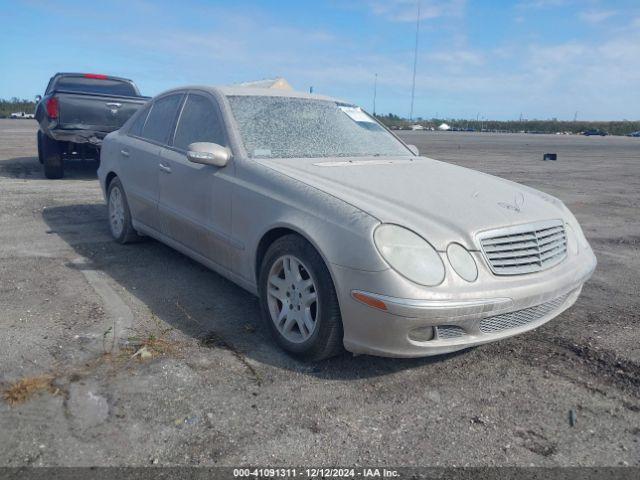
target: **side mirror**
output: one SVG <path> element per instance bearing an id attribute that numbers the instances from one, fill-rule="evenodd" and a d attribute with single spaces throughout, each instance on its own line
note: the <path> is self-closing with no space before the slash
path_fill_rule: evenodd
<path id="1" fill-rule="evenodd" d="M 36 103 L 41 101 L 42 100 L 42 96 L 40 95 L 36 95 L 35 98 Z"/>
<path id="2" fill-rule="evenodd" d="M 413 145 L 407 145 L 407 146 L 411 152 L 415 154 L 415 155 L 419 155 L 419 150 L 417 146 Z"/>
<path id="3" fill-rule="evenodd" d="M 194 163 L 223 167 L 227 164 L 231 157 L 231 153 L 229 149 L 218 144 L 206 142 L 197 142 L 189 145 L 187 155 L 188 160 Z"/>

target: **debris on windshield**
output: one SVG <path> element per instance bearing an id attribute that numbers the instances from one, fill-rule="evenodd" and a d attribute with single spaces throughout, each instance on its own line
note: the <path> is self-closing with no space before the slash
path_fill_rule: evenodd
<path id="1" fill-rule="evenodd" d="M 227 95 L 228 100 L 246 150 L 251 158 L 319 158 L 334 157 L 411 156 L 410 152 L 405 145 L 359 107 L 323 99 L 290 97 L 265 95 Z"/>

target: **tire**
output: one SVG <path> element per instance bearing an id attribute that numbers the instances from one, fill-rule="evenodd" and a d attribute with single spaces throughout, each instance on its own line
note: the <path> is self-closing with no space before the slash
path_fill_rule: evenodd
<path id="1" fill-rule="evenodd" d="M 112 236 L 117 243 L 124 244 L 139 241 L 141 238 L 134 229 L 132 224 L 130 211 L 124 189 L 119 179 L 116 177 L 109 183 L 107 198 L 108 218 L 110 231 Z"/>
<path id="2" fill-rule="evenodd" d="M 263 318 L 276 341 L 283 349 L 297 357 L 310 361 L 317 361 L 343 353 L 343 329 L 340 310 L 333 282 L 323 259 L 311 244 L 298 235 L 292 234 L 277 239 L 268 249 L 262 261 L 259 276 L 259 290 L 261 313 Z"/>
<path id="3" fill-rule="evenodd" d="M 42 138 L 43 134 L 40 130 L 38 130 L 37 135 L 37 139 L 38 159 L 40 164 L 44 164 L 44 158 L 42 142 Z"/>
<path id="4" fill-rule="evenodd" d="M 51 138 L 45 134 L 41 134 L 42 161 L 44 166 L 44 173 L 46 178 L 51 179 L 61 179 L 64 175 L 64 168 L 63 163 L 62 148 L 59 142 Z"/>

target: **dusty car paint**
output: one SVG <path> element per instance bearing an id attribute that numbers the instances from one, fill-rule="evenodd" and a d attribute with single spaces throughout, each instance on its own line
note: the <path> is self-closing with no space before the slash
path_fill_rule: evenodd
<path id="1" fill-rule="evenodd" d="M 557 199 L 519 184 L 413 154 L 407 147 L 407 156 L 355 158 L 249 158 L 227 99 L 231 95 L 273 96 L 337 100 L 298 93 L 227 87 L 184 87 L 156 97 L 197 92 L 210 98 L 224 122 L 225 136 L 233 157 L 223 169 L 188 162 L 183 151 L 158 143 L 151 143 L 128 134 L 136 115 L 121 130 L 108 135 L 103 144 L 99 174 L 103 191 L 114 174 L 120 178 L 130 201 L 135 229 L 162 241 L 211 268 L 257 295 L 258 256 L 271 232 L 288 229 L 306 238 L 322 256 L 331 274 L 339 300 L 344 329 L 344 346 L 352 352 L 391 356 L 420 356 L 444 353 L 518 334 L 543 324 L 573 304 L 597 262 L 572 213 Z M 495 229 L 549 220 L 558 220 L 579 235 L 580 248 L 552 268 L 524 275 L 500 276 L 492 272 L 478 242 L 478 234 Z M 382 223 L 398 224 L 425 238 L 438 252 L 447 270 L 443 282 L 428 288 L 413 282 L 391 268 L 372 242 L 375 229 Z M 454 273 L 446 257 L 446 248 L 452 241 L 468 248 L 478 267 L 477 279 L 469 283 Z M 481 322 L 488 318 L 512 320 L 511 311 L 533 316 L 531 321 L 490 333 L 481 332 Z M 376 308 L 357 299 L 360 294 L 384 303 L 385 309 Z M 454 332 L 454 326 L 465 332 L 457 337 L 444 337 L 444 332 Z M 157 164 L 171 165 L 171 176 L 160 170 Z M 546 304 L 551 310 L 530 310 Z M 134 163 L 131 156 L 135 150 L 139 163 Z M 122 156 L 123 148 L 130 156 Z"/>

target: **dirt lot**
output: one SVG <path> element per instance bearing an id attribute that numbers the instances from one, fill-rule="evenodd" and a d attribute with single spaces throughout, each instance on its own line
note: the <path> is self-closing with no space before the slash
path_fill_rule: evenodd
<path id="1" fill-rule="evenodd" d="M 0 385 L 6 399 L 0 399 L 0 465 L 146 465 L 153 464 L 228 465 L 246 464 L 263 465 L 640 465 L 640 299 L 640 139 L 412 132 L 403 135 L 425 154 L 521 182 L 560 197 L 577 215 L 599 259 L 598 269 L 574 307 L 540 329 L 513 339 L 438 358 L 403 360 L 345 356 L 315 365 L 297 363 L 276 348 L 259 320 L 256 298 L 178 253 L 154 241 L 121 247 L 110 240 L 94 162 L 72 164 L 64 181 L 45 181 L 35 154 L 35 122 L 0 120 Z M 114 333 L 130 342 L 119 349 L 111 348 Z M 558 162 L 541 162 L 544 152 L 558 152 Z"/>

